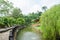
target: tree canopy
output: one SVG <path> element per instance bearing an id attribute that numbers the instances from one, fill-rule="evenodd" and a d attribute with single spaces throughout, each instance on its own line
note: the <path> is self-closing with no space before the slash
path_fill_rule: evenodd
<path id="1" fill-rule="evenodd" d="M 39 11 L 35 13 L 33 12 L 28 15 L 27 16 L 22 14 L 22 12 L 20 8 L 14 7 L 12 3 L 8 1 L 2 0 L 0 0 L 0 27 L 10 27 L 14 25 L 26 25 L 24 26 L 29 25 L 33 22 L 31 21 L 38 18 L 39 20 L 39 16 L 40 17 L 42 12 Z"/>
<path id="2" fill-rule="evenodd" d="M 7 16 L 8 15 L 10 11 L 13 7 L 12 3 L 8 2 L 10 1 L 0 0 L 0 15 L 5 16 Z"/>

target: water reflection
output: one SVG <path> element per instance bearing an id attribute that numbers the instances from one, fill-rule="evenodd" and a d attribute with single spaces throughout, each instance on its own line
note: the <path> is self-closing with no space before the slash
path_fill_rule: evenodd
<path id="1" fill-rule="evenodd" d="M 36 33 L 32 32 L 25 32 L 19 40 L 40 40 L 39 34 L 38 36 Z"/>

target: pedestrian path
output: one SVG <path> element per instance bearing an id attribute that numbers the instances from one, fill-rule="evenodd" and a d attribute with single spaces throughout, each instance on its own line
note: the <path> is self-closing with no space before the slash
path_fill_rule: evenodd
<path id="1" fill-rule="evenodd" d="M 0 33 L 0 40 L 9 40 L 9 32 L 11 31 L 6 31 L 8 32 Z"/>

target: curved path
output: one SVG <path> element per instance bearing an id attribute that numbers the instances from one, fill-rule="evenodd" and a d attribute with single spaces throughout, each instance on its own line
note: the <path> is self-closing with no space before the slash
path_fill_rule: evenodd
<path id="1" fill-rule="evenodd" d="M 6 31 L 8 32 L 0 33 L 0 40 L 9 40 L 9 32 L 11 31 Z"/>
<path id="2" fill-rule="evenodd" d="M 21 28 L 22 29 L 23 27 L 22 26 L 13 26 L 13 27 L 9 27 L 9 28 L 3 28 L 3 29 L 0 29 L 0 40 L 9 40 L 10 38 L 9 37 L 11 35 L 12 37 L 14 33 L 13 32 L 15 32 L 16 29 L 18 28 Z M 9 33 L 12 32 L 11 34 Z M 13 40 L 13 39 L 10 39 Z M 13 33 L 13 34 L 12 33 Z"/>

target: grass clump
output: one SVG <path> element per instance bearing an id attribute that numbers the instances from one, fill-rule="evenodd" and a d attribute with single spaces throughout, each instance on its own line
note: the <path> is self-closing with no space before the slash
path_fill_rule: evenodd
<path id="1" fill-rule="evenodd" d="M 41 29 L 43 34 L 42 37 L 43 40 L 59 40 L 60 38 L 60 4 L 58 5 L 56 5 L 48 10 L 42 14 L 41 18 L 40 22 L 41 20 Z"/>

